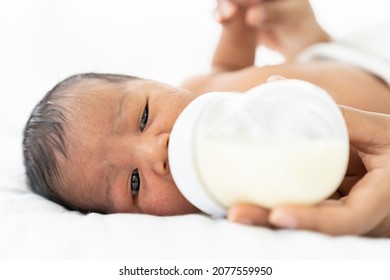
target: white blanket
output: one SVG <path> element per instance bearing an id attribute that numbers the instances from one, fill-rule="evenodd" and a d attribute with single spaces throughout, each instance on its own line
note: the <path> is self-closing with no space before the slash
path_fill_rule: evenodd
<path id="1" fill-rule="evenodd" d="M 21 0 L 0 2 L 0 78 L 0 142 L 0 259 L 205 259 L 390 259 L 390 240 L 351 236 L 333 237 L 323 234 L 305 231 L 275 230 L 234 224 L 224 220 L 214 220 L 201 214 L 170 217 L 125 214 L 103 215 L 93 213 L 86 215 L 69 211 L 30 192 L 26 186 L 21 154 L 22 129 L 32 108 L 45 92 L 61 79 L 73 73 L 86 71 L 119 72 L 150 77 L 174 83 L 191 74 L 207 69 L 210 55 L 219 30 L 210 17 L 214 1 L 143 1 L 100 1 L 63 1 L 59 2 L 48 0 L 34 1 Z M 166 9 L 165 5 L 171 5 L 176 8 Z M 107 13 L 111 15 L 110 20 L 105 20 Z"/>

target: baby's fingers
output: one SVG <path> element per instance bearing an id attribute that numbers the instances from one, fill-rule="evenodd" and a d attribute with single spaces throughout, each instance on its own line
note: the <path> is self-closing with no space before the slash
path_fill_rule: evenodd
<path id="1" fill-rule="evenodd" d="M 292 9 L 291 1 L 271 0 L 262 1 L 248 7 L 246 18 L 246 23 L 250 26 L 260 28 L 264 23 L 271 24 L 277 24 L 287 20 L 291 17 L 295 17 L 296 15 Z"/>
<path id="2" fill-rule="evenodd" d="M 246 19 L 246 23 L 250 26 L 260 28 L 264 24 L 272 25 L 283 24 L 287 26 L 294 26 L 294 23 L 300 22 L 306 18 L 313 18 L 314 14 L 309 1 L 297 1 L 293 0 L 289 1 L 283 0 L 264 0 L 262 1 L 258 1 L 248 7 Z"/>
<path id="3" fill-rule="evenodd" d="M 223 23 L 227 22 L 232 19 L 232 18 L 235 14 L 236 13 L 238 8 L 237 4 L 233 1 L 231 0 L 217 0 L 217 6 L 214 12 L 214 16 L 217 21 L 221 23 Z"/>
<path id="4" fill-rule="evenodd" d="M 245 18 L 246 24 L 254 28 L 258 28 L 262 26 L 265 22 L 267 20 L 268 20 L 270 15 L 267 12 L 266 7 L 262 4 L 258 4 L 252 6 L 247 9 L 247 12 Z"/>

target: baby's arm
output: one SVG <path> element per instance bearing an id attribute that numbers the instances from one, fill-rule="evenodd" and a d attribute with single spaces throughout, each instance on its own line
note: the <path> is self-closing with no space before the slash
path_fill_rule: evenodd
<path id="1" fill-rule="evenodd" d="M 212 73 L 218 73 L 222 72 L 235 71 L 254 65 L 256 48 L 257 43 L 256 38 L 256 29 L 249 26 L 245 23 L 246 8 L 240 6 L 237 7 L 235 15 L 230 21 L 222 23 L 222 32 L 211 63 L 212 69 Z"/>
<path id="2" fill-rule="evenodd" d="M 197 93 L 203 93 L 213 88 L 220 83 L 218 81 L 219 74 L 238 72 L 239 70 L 247 68 L 254 65 L 257 42 L 257 33 L 256 29 L 249 26 L 245 23 L 245 14 L 246 10 L 243 6 L 238 6 L 233 16 L 229 21 L 221 22 L 222 27 L 222 31 L 216 48 L 211 63 L 211 70 L 208 74 L 192 77 L 185 81 L 181 86 Z"/>
<path id="3" fill-rule="evenodd" d="M 324 31 L 318 23 L 308 0 L 219 0 L 216 11 L 218 20 L 224 27 L 212 61 L 212 71 L 205 75 L 193 77 L 185 81 L 181 86 L 197 93 L 218 89 L 222 85 L 227 89 L 232 82 L 228 74 L 237 73 L 233 77 L 240 78 L 237 82 L 241 84 L 246 84 L 245 80 L 248 80 L 248 76 L 245 72 L 253 68 L 257 43 L 259 42 L 267 47 L 280 52 L 288 61 L 292 61 L 298 53 L 310 45 L 321 42 L 327 42 L 331 40 L 330 36 Z M 264 70 L 261 75 L 250 81 L 250 86 L 252 81 L 263 82 L 274 71 Z M 228 3 L 229 10 L 223 3 Z M 235 84 L 234 89 L 239 85 Z M 220 79 L 224 77 L 228 79 Z"/>

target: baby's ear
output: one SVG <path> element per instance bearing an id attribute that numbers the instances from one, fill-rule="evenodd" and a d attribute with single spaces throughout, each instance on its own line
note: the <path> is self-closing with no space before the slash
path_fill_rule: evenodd
<path id="1" fill-rule="evenodd" d="M 284 80 L 288 79 L 282 76 L 277 75 L 273 75 L 271 76 L 267 79 L 267 82 L 272 82 L 280 80 Z"/>

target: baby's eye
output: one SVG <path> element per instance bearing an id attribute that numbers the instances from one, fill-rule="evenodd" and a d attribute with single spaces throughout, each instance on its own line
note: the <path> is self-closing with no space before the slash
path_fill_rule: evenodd
<path id="1" fill-rule="evenodd" d="M 140 179 L 139 174 L 137 169 L 135 169 L 132 173 L 130 180 L 132 194 L 133 196 L 137 194 L 138 194 L 140 187 Z"/>
<path id="2" fill-rule="evenodd" d="M 148 105 L 147 103 L 142 114 L 140 122 L 140 128 L 142 132 L 145 128 L 147 124 L 148 118 Z"/>

